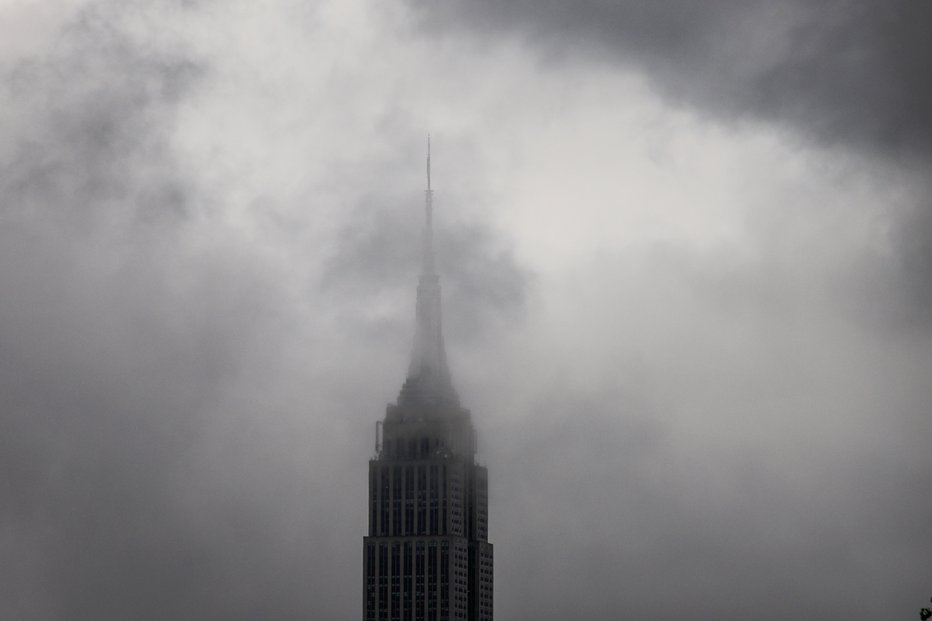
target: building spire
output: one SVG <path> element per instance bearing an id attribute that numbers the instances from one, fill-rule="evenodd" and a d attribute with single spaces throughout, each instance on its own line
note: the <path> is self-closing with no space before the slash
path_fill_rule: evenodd
<path id="1" fill-rule="evenodd" d="M 425 227 L 423 237 L 422 275 L 434 274 L 433 226 L 433 193 L 431 185 L 430 135 L 428 133 L 427 140 L 426 177 L 427 183 L 425 193 Z"/>
<path id="2" fill-rule="evenodd" d="M 399 404 L 458 404 L 458 398 L 453 387 L 446 359 L 442 330 L 441 293 L 439 278 L 435 270 L 433 239 L 433 191 L 431 185 L 430 137 L 428 133 L 427 142 L 425 206 L 425 222 L 423 234 L 422 267 L 417 290 L 416 313 L 416 324 L 412 355 L 407 378 L 399 398 Z"/>

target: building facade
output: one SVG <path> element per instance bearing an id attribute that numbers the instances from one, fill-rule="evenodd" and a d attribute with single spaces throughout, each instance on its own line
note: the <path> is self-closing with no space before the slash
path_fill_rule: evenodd
<path id="1" fill-rule="evenodd" d="M 395 404 L 388 405 L 384 420 L 376 424 L 376 453 L 369 465 L 369 527 L 364 542 L 364 621 L 492 621 L 493 600 L 493 549 L 488 540 L 488 476 L 486 468 L 476 463 L 476 436 L 469 411 L 461 406 L 447 365 L 442 333 L 440 281 L 434 266 L 432 222 L 433 211 L 428 142 L 425 220 L 421 273 L 417 290 L 415 337 L 408 374 Z"/>

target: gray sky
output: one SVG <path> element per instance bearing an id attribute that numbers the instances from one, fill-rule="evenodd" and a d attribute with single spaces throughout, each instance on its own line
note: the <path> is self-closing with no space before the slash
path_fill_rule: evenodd
<path id="1" fill-rule="evenodd" d="M 431 132 L 448 353 L 460 397 L 473 412 L 491 481 L 491 539 L 496 545 L 496 614 L 499 621 L 636 618 L 882 620 L 912 618 L 932 593 L 932 175 L 931 5 L 918 2 L 661 2 L 557 1 L 197 0 L 0 0 L 0 617 L 30 619 L 359 619 L 367 468 L 375 424 L 403 382 L 412 334 L 426 131 Z"/>

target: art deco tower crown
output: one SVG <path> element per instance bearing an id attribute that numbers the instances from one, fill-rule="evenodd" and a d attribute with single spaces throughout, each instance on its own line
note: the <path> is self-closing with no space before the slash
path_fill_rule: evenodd
<path id="1" fill-rule="evenodd" d="M 421 272 L 417 290 L 415 334 L 408 373 L 396 403 L 387 406 L 385 419 L 377 424 L 376 453 L 369 465 L 369 534 L 364 539 L 364 621 L 492 621 L 492 575 L 493 549 L 487 538 L 488 513 L 487 468 L 475 463 L 476 443 L 470 412 L 460 406 L 447 363 L 442 332 L 440 281 L 435 269 L 433 242 L 433 195 L 430 183 L 430 143 L 428 138 L 427 183 Z"/>

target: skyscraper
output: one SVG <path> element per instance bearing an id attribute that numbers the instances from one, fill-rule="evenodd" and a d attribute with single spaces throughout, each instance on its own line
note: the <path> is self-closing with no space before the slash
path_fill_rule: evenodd
<path id="1" fill-rule="evenodd" d="M 487 536 L 488 512 L 487 469 L 476 463 L 476 436 L 469 411 L 461 406 L 447 365 L 442 333 L 440 280 L 435 270 L 433 246 L 433 197 L 430 182 L 430 146 L 428 138 L 427 183 L 421 271 L 416 297 L 416 326 L 410 366 L 396 403 L 387 406 L 385 418 L 376 425 L 376 453 L 369 465 L 369 531 L 364 540 L 364 621 L 492 621 L 493 551 Z"/>

